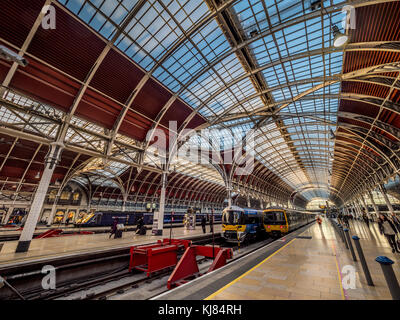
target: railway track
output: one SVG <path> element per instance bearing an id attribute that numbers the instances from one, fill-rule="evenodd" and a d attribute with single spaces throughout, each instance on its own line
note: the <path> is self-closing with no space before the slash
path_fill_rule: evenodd
<path id="1" fill-rule="evenodd" d="M 134 277 L 125 283 L 111 285 L 107 284 L 102 288 L 92 291 L 93 288 L 86 289 L 87 293 L 82 293 L 81 298 L 96 300 L 97 299 L 101 300 L 110 299 L 126 299 L 127 297 L 130 299 L 149 299 L 162 293 L 168 291 L 166 287 L 167 280 L 173 269 L 174 268 L 170 268 L 155 274 L 149 278 L 143 275 L 138 279 L 134 278 Z M 274 239 L 268 239 L 257 243 L 253 243 L 238 250 L 238 245 L 222 245 L 222 247 L 230 247 L 236 252 L 235 257 L 227 263 L 231 263 L 240 258 L 251 253 L 272 242 Z M 198 260 L 200 273 L 205 274 L 212 262 L 212 259 L 202 258 Z M 78 297 L 72 297 L 72 299 L 76 299 Z M 151 285 L 155 283 L 155 287 Z"/>
<path id="2" fill-rule="evenodd" d="M 150 278 L 141 272 L 128 272 L 129 250 L 127 252 L 79 262 L 57 266 L 57 276 L 63 270 L 66 272 L 76 270 L 76 268 L 86 267 L 89 273 L 94 267 L 97 269 L 104 265 L 111 264 L 115 264 L 114 268 L 109 268 L 103 272 L 98 272 L 89 276 L 88 274 L 75 278 L 58 282 L 56 290 L 50 290 L 44 291 L 37 287 L 29 290 L 18 291 L 22 297 L 28 300 L 51 300 L 58 299 L 65 300 L 128 299 L 149 299 L 167 291 L 166 284 L 173 267 L 154 273 Z M 220 234 L 216 234 L 214 240 L 216 245 L 232 248 L 235 253 L 233 259 L 228 260 L 227 264 L 233 263 L 237 260 L 279 239 L 268 238 L 258 242 L 251 243 L 245 246 L 233 244 L 224 243 L 223 239 Z M 202 258 L 198 260 L 201 275 L 205 273 L 212 262 L 212 259 Z M 200 237 L 191 240 L 194 245 L 200 245 L 211 244 L 211 236 L 209 233 L 208 237 Z M 13 275 L 6 278 L 12 282 L 13 280 L 27 278 L 32 274 L 44 276 L 38 271 L 25 274 Z M 116 263 L 116 261 L 123 261 L 123 263 Z M 12 299 L 19 299 L 15 295 Z M 0 295 L 0 300 L 5 298 Z"/>
<path id="3" fill-rule="evenodd" d="M 0 269 L 0 274 L 13 289 L 6 286 L 0 289 L 0 300 L 10 300 L 23 298 L 28 300 L 47 299 L 55 299 L 83 289 L 88 288 L 104 283 L 114 281 L 133 276 L 128 271 L 128 264 L 130 255 L 128 246 L 125 248 L 106 250 L 100 253 L 84 254 L 77 257 L 57 258 L 45 262 L 41 261 L 21 266 L 13 266 Z M 45 274 L 41 273 L 44 265 L 54 265 L 57 276 L 56 290 L 43 290 L 41 282 Z M 211 242 L 211 234 L 197 236 L 192 238 L 192 243 L 200 245 Z M 216 234 L 214 243 L 219 244 L 222 238 Z M 135 278 L 133 281 L 140 280 Z"/>

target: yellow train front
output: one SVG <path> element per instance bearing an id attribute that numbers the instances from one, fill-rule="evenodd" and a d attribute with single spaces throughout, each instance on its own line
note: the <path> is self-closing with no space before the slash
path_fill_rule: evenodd
<path id="1" fill-rule="evenodd" d="M 279 237 L 288 233 L 289 232 L 299 228 L 315 220 L 315 214 L 308 212 L 289 209 L 279 208 L 270 208 L 263 211 L 263 222 L 265 230 L 268 235 L 275 237 Z"/>
<path id="2" fill-rule="evenodd" d="M 236 206 L 232 206 L 224 209 L 222 215 L 222 235 L 226 242 L 237 243 L 241 243 L 253 240 L 254 239 L 259 238 L 265 234 L 262 223 L 262 212 L 258 210 L 247 208 L 243 208 Z"/>

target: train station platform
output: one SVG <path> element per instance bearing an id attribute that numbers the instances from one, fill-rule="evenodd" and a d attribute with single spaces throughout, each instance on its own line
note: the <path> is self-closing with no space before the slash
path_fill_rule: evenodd
<path id="1" fill-rule="evenodd" d="M 150 229 L 146 235 L 138 235 L 133 231 L 123 233 L 122 238 L 113 239 L 113 236 L 109 239 L 109 233 L 77 235 L 72 235 L 39 239 L 33 239 L 28 252 L 20 253 L 15 253 L 18 241 L 10 241 L 4 242 L 2 249 L 0 251 L 0 268 L 4 268 L 8 265 L 15 265 L 23 263 L 41 260 L 45 260 L 51 258 L 55 258 L 99 252 L 106 250 L 124 248 L 128 248 L 129 246 L 147 244 L 155 242 L 159 239 L 169 238 L 170 234 L 170 229 L 165 229 L 162 236 L 153 236 Z M 189 239 L 194 237 L 203 235 L 202 228 L 197 226 L 195 230 L 187 230 L 183 227 L 172 228 L 172 238 L 181 239 Z M 221 232 L 221 225 L 219 224 L 214 226 L 214 233 L 217 234 Z M 209 235 L 210 227 L 207 225 L 206 230 Z"/>
<path id="2" fill-rule="evenodd" d="M 378 223 L 371 223 L 369 229 L 364 222 L 356 221 L 350 222 L 350 236 L 357 235 L 360 239 L 360 243 L 375 286 L 368 286 L 359 260 L 354 262 L 350 252 L 344 244 L 328 219 L 324 219 L 322 225 L 314 224 L 302 228 L 256 251 L 244 258 L 159 296 L 155 299 L 167 300 L 169 299 L 196 300 L 200 299 L 215 300 L 381 300 L 392 299 L 379 263 L 374 260 L 378 256 L 386 256 L 395 262 L 393 268 L 398 279 L 400 279 L 400 254 L 393 253 L 385 237 L 379 233 Z M 355 267 L 355 288 L 348 288 L 347 283 L 348 266 Z"/>

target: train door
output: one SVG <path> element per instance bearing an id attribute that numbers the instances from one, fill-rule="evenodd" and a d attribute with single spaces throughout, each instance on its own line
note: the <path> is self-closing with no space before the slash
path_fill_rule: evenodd
<path id="1" fill-rule="evenodd" d="M 61 224 L 64 218 L 65 212 L 62 210 L 58 210 L 55 215 L 55 216 L 53 220 L 53 224 Z"/>
<path id="2" fill-rule="evenodd" d="M 68 212 L 65 222 L 66 224 L 71 223 L 74 221 L 75 216 L 76 212 L 71 210 L 71 211 Z"/>
<path id="3" fill-rule="evenodd" d="M 98 213 L 95 217 L 95 218 L 94 220 L 96 225 L 101 225 L 102 218 L 103 214 L 102 213 Z"/>

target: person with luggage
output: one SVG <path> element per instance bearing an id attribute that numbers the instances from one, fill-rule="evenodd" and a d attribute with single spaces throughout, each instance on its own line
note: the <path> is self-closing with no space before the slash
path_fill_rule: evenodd
<path id="1" fill-rule="evenodd" d="M 346 227 L 349 228 L 350 228 L 349 221 L 349 216 L 346 214 L 344 214 L 343 217 L 343 221 Z"/>
<path id="2" fill-rule="evenodd" d="M 117 231 L 117 226 L 119 221 L 117 217 L 116 217 L 113 222 L 111 229 L 111 232 L 109 236 L 110 239 L 112 235 L 114 235 L 114 239 Z"/>
<path id="3" fill-rule="evenodd" d="M 142 216 L 138 219 L 137 224 L 136 234 L 142 235 L 143 233 L 143 228 L 145 228 L 144 224 L 144 220 L 143 216 Z"/>
<path id="4" fill-rule="evenodd" d="M 206 218 L 204 214 L 201 220 L 201 224 L 203 232 L 204 233 L 206 233 Z"/>
<path id="5" fill-rule="evenodd" d="M 388 241 L 393 253 L 395 252 L 400 253 L 397 242 L 396 241 L 396 236 L 398 232 L 393 222 L 384 215 L 381 214 L 379 218 L 379 229 L 381 234 L 384 234 Z"/>
<path id="6" fill-rule="evenodd" d="M 364 207 L 362 210 L 362 217 L 364 221 L 367 225 L 369 228 L 369 219 L 367 213 L 366 214 Z"/>

